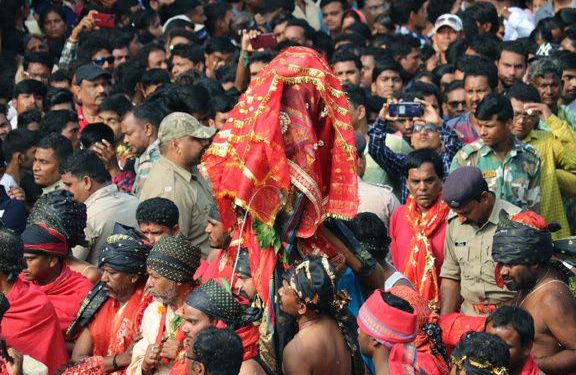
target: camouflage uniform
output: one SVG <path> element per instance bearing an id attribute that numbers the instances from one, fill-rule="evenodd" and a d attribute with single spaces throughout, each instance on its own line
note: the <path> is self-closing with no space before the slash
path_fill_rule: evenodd
<path id="1" fill-rule="evenodd" d="M 490 147 L 485 145 L 481 139 L 465 146 L 456 154 L 452 162 L 450 171 L 462 166 L 476 166 L 481 170 L 490 190 L 499 198 L 507 201 L 523 209 L 531 209 L 539 213 L 541 164 L 539 154 L 535 148 L 525 144 L 514 138 L 514 145 L 503 161 Z"/>

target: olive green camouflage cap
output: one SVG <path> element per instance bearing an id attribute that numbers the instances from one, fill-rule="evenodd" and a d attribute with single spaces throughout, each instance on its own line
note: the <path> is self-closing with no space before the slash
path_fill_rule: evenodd
<path id="1" fill-rule="evenodd" d="M 158 137 L 159 141 L 161 144 L 169 141 L 187 136 L 202 139 L 210 139 L 216 132 L 217 129 L 201 125 L 198 120 L 188 113 L 180 112 L 173 112 L 164 118 L 161 123 L 159 128 Z"/>

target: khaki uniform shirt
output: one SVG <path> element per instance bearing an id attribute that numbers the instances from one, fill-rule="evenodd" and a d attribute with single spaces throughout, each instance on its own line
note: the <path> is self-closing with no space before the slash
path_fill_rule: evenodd
<path id="1" fill-rule="evenodd" d="M 212 200 L 211 188 L 207 182 L 197 171 L 191 172 L 178 166 L 163 155 L 153 165 L 140 193 L 141 201 L 156 197 L 162 197 L 173 201 L 179 210 L 179 222 L 180 232 L 189 238 L 195 245 L 200 247 L 204 258 L 209 254 L 210 250 L 208 235 L 205 231 L 208 221 L 208 213 Z"/>
<path id="2" fill-rule="evenodd" d="M 496 285 L 495 276 L 495 263 L 492 257 L 492 241 L 499 219 L 500 210 L 503 209 L 510 214 L 515 214 L 521 211 L 517 206 L 496 198 L 493 210 L 487 222 L 481 227 L 469 224 L 461 224 L 456 214 L 452 211 L 448 217 L 448 227 L 446 232 L 444 252 L 444 261 L 440 272 L 441 277 L 460 281 L 460 293 L 464 300 L 461 311 L 465 315 L 479 315 L 470 306 L 476 304 L 498 304 L 509 301 L 516 294 L 506 288 L 501 289 Z"/>
<path id="3" fill-rule="evenodd" d="M 400 206 L 400 202 L 393 193 L 391 186 L 380 186 L 371 184 L 363 181 L 362 179 L 358 178 L 358 192 L 359 200 L 358 213 L 370 212 L 376 214 L 389 229 L 390 219 L 394 210 Z"/>
<path id="4" fill-rule="evenodd" d="M 62 180 L 58 180 L 58 181 L 42 189 L 42 195 L 45 195 L 53 191 L 59 190 L 63 188 L 63 185 Z"/>
<path id="5" fill-rule="evenodd" d="M 136 211 L 140 201 L 134 196 L 119 191 L 116 185 L 112 183 L 101 188 L 95 192 L 84 202 L 87 208 L 87 223 L 85 231 L 89 247 L 85 248 L 80 246 L 75 247 L 73 250 L 74 255 L 80 259 L 86 260 L 92 264 L 97 265 L 101 248 L 107 239 L 112 233 L 116 222 L 134 228 L 138 228 L 136 217 Z"/>

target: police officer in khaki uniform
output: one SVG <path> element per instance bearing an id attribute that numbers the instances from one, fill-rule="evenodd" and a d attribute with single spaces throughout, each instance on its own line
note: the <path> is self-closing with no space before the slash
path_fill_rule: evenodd
<path id="1" fill-rule="evenodd" d="M 174 112 L 163 119 L 160 125 L 158 136 L 161 157 L 153 165 L 140 193 L 141 201 L 155 197 L 161 197 L 166 198 L 174 202 L 180 212 L 179 223 L 180 232 L 189 238 L 196 245 L 200 247 L 204 258 L 209 254 L 210 250 L 208 235 L 205 231 L 208 220 L 208 214 L 209 208 L 213 201 L 211 188 L 208 183 L 198 171 L 197 167 L 201 160 L 201 156 L 210 143 L 210 140 L 216 132 L 215 128 L 203 126 L 192 116 L 186 113 Z"/>
<path id="2" fill-rule="evenodd" d="M 445 181 L 443 192 L 443 199 L 452 210 L 448 217 L 448 226 L 445 239 L 444 260 L 441 271 L 441 314 L 456 312 L 462 298 L 461 312 L 466 315 L 477 316 L 486 316 L 493 312 L 499 305 L 511 303 L 515 293 L 505 288 L 501 289 L 496 285 L 495 274 L 495 264 L 492 258 L 492 241 L 499 219 L 499 214 L 502 208 L 512 215 L 520 212 L 520 208 L 496 197 L 489 189 L 480 169 L 473 167 L 460 167 L 452 172 Z"/>

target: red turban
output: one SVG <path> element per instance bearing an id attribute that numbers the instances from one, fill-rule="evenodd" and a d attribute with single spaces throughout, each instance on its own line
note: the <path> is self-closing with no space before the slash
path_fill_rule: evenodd
<path id="1" fill-rule="evenodd" d="M 512 216 L 511 219 L 513 221 L 518 222 L 532 227 L 544 231 L 548 231 L 548 224 L 544 218 L 536 213 L 532 211 L 525 211 Z"/>
<path id="2" fill-rule="evenodd" d="M 366 301 L 359 310 L 357 321 L 360 330 L 369 336 L 373 337 L 376 341 L 390 349 L 389 362 L 390 372 L 394 374 L 417 374 L 418 370 L 416 348 L 412 343 L 416 336 L 417 332 L 417 316 L 413 311 L 412 313 L 401 310 L 387 304 L 382 297 L 383 290 L 376 290 Z"/>

